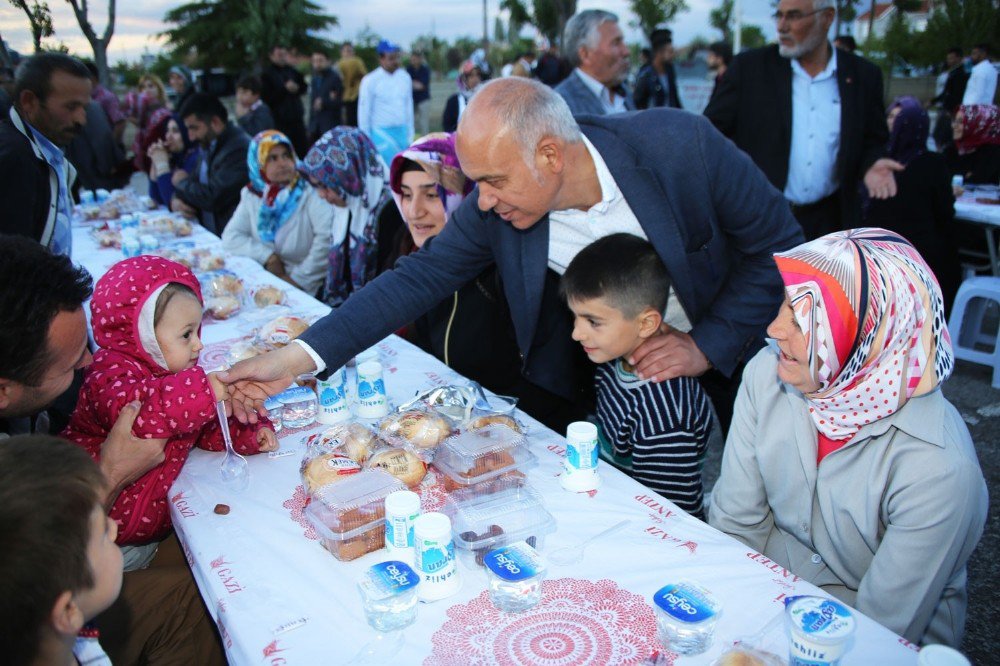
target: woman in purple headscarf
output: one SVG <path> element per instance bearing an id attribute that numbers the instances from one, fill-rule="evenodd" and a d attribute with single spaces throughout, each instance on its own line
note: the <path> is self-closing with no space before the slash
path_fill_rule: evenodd
<path id="1" fill-rule="evenodd" d="M 908 95 L 896 99 L 888 108 L 887 119 L 890 135 L 886 149 L 887 156 L 903 164 L 905 169 L 895 174 L 898 192 L 894 198 L 882 200 L 868 200 L 865 205 L 865 225 L 892 230 L 902 235 L 913 244 L 929 265 L 937 278 L 943 294 L 946 312 L 950 311 L 951 304 L 961 282 L 961 274 L 953 225 L 954 199 L 950 184 L 950 175 L 941 155 L 927 149 L 929 118 L 919 101 Z"/>
<path id="2" fill-rule="evenodd" d="M 407 338 L 467 378 L 475 380 L 497 393 L 516 396 L 522 399 L 522 407 L 530 410 L 533 396 L 528 397 L 519 369 L 521 364 L 506 299 L 495 266 L 491 264 L 483 273 L 413 322 L 405 332 Z M 450 216 L 473 189 L 474 183 L 463 174 L 455 151 L 453 134 L 435 132 L 420 139 L 393 158 L 390 169 L 390 188 L 405 224 L 396 238 L 397 257 L 404 261 L 406 256 L 417 252 L 443 230 Z"/>

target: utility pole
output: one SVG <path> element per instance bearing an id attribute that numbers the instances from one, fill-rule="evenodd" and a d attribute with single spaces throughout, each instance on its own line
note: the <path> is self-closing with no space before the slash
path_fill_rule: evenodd
<path id="1" fill-rule="evenodd" d="M 488 0 L 483 0 L 483 14 L 482 18 L 483 30 L 483 47 L 485 48 L 489 42 L 488 29 Z"/>

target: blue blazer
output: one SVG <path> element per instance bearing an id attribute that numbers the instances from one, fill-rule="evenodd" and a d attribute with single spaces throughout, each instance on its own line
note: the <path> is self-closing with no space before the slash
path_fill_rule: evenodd
<path id="1" fill-rule="evenodd" d="M 783 299 L 783 287 L 771 254 L 803 243 L 803 235 L 781 193 L 774 189 L 756 166 L 703 117 L 672 109 L 656 109 L 626 114 L 578 117 L 581 128 L 602 156 L 634 214 L 667 267 L 679 299 L 693 325 L 691 336 L 716 368 L 727 375 L 760 347 L 765 329 Z M 526 231 L 517 230 L 491 211 L 479 211 L 477 189 L 458 208 L 440 234 L 356 293 L 331 314 L 318 322 L 300 336 L 334 369 L 455 292 L 494 261 L 501 275 L 521 354 L 523 375 L 532 383 L 571 399 L 576 389 L 569 367 L 580 346 L 571 339 L 572 319 L 547 273 L 549 223 L 547 215 Z"/>
<path id="2" fill-rule="evenodd" d="M 586 114 L 595 115 L 605 115 L 606 113 L 603 105 L 599 98 L 589 89 L 574 69 L 571 74 L 553 89 L 564 98 L 574 116 Z M 624 95 L 627 110 L 635 110 L 635 106 L 630 92 L 623 85 L 619 91 Z"/>

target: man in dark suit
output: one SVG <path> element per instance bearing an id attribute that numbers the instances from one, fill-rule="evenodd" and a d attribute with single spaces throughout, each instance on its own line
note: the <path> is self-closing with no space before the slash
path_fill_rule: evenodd
<path id="1" fill-rule="evenodd" d="M 714 397 L 721 419 L 730 411 L 741 365 L 761 347 L 764 331 L 782 300 L 783 288 L 770 256 L 803 240 L 781 194 L 772 188 L 752 162 L 699 116 L 666 108 L 610 117 L 583 116 L 576 122 L 558 96 L 540 82 L 511 77 L 486 83 L 472 99 L 459 124 L 456 144 L 463 171 L 479 185 L 455 212 L 442 232 L 307 331 L 298 343 L 238 366 L 226 377 L 242 406 L 288 386 L 287 375 L 340 367 L 349 357 L 419 316 L 495 262 L 502 277 L 527 380 L 571 402 L 581 389 L 592 387 L 592 366 L 580 365 L 581 347 L 571 339 L 572 315 L 558 296 L 558 277 L 579 250 L 600 236 L 623 231 L 649 239 L 671 274 L 672 287 L 664 320 L 672 324 L 637 350 L 632 360 L 641 376 L 657 381 L 679 376 L 700 376 L 711 368 L 730 380 Z"/>
<path id="2" fill-rule="evenodd" d="M 637 77 L 633 97 L 637 109 L 662 107 L 683 108 L 679 99 L 676 80 L 676 72 L 673 65 L 674 53 L 671 31 L 666 29 L 654 30 L 651 39 L 652 55 L 650 65 L 642 70 Z"/>
<path id="3" fill-rule="evenodd" d="M 888 134 L 885 120 L 881 73 L 871 62 L 831 47 L 826 37 L 835 16 L 833 0 L 781 0 L 775 15 L 780 43 L 737 55 L 704 112 L 707 117 L 753 159 L 774 186 L 784 193 L 809 239 L 840 229 L 855 227 L 860 223 L 859 182 L 863 180 L 870 196 L 883 199 L 895 195 L 893 171 L 903 169 L 902 165 L 882 157 Z"/>
<path id="4" fill-rule="evenodd" d="M 172 178 L 175 189 L 171 209 L 196 214 L 205 228 L 220 236 L 238 204 L 242 187 L 248 182 L 247 151 L 250 139 L 244 131 L 229 121 L 227 110 L 218 98 L 205 93 L 194 93 L 179 111 L 191 140 L 200 143 L 203 149 L 194 174 L 188 174 L 178 168 Z"/>
<path id="5" fill-rule="evenodd" d="M 309 146 L 306 135 L 305 116 L 301 97 L 306 91 L 305 79 L 299 71 L 289 63 L 289 56 L 287 47 L 281 44 L 273 46 L 270 55 L 270 63 L 262 72 L 262 98 L 273 114 L 276 129 L 288 136 L 299 155 L 304 155 Z"/>
<path id="6" fill-rule="evenodd" d="M 564 48 L 565 57 L 574 69 L 555 89 L 566 101 L 574 115 L 586 114 L 601 115 L 623 112 L 635 109 L 631 96 L 623 84 L 629 69 L 629 53 L 615 14 L 598 9 L 582 11 L 570 18 L 565 27 Z"/>
<path id="7" fill-rule="evenodd" d="M 318 138 L 340 123 L 342 105 L 343 83 L 340 77 L 332 67 L 331 62 L 326 53 L 318 50 L 312 54 L 311 60 L 313 69 L 310 84 L 310 111 L 308 129 L 310 143 L 314 143 Z"/>

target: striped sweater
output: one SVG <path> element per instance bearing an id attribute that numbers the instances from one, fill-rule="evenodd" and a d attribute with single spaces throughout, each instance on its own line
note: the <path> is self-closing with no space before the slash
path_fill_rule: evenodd
<path id="1" fill-rule="evenodd" d="M 675 503 L 683 510 L 700 517 L 703 510 L 702 465 L 712 424 L 712 413 L 709 401 L 697 378 L 681 377 L 657 383 L 639 379 L 620 359 L 598 365 L 596 376 L 597 412 L 602 441 L 613 454 L 611 462 L 641 483 Z"/>

